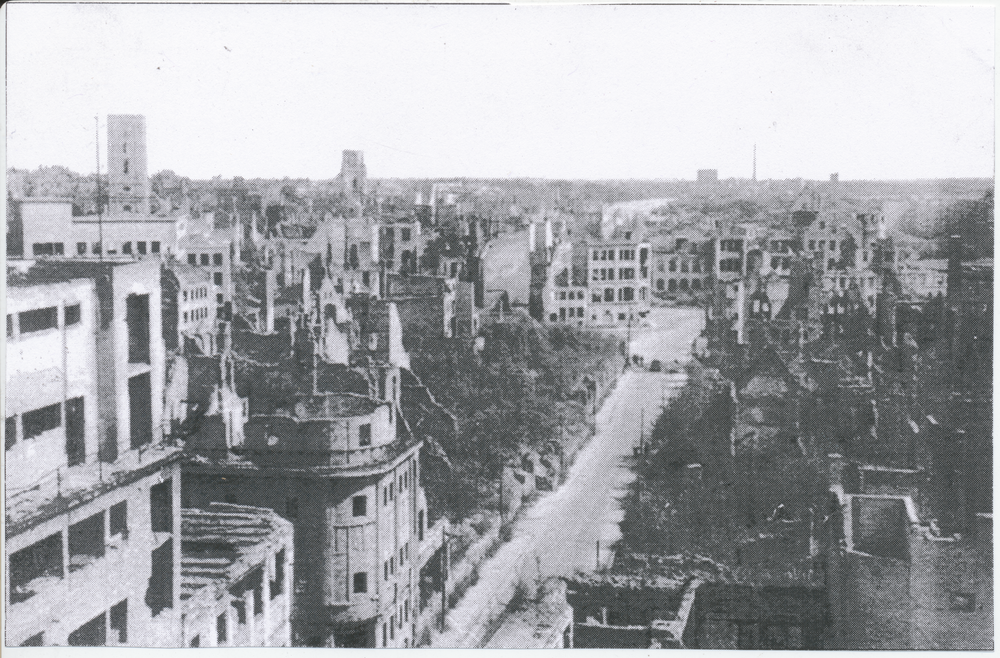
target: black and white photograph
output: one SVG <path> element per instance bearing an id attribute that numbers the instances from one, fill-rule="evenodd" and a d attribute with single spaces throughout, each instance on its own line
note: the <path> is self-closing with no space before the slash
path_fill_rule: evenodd
<path id="1" fill-rule="evenodd" d="M 993 337 L 996 8 L 991 4 L 627 4 L 127 3 L 14 1 L 5 4 L 5 244 L 3 644 L 12 656 L 43 655 L 27 647 L 132 647 L 119 655 L 163 655 L 143 649 L 246 648 L 451 649 L 924 650 L 993 651 Z M 60 650 L 59 655 L 99 656 L 107 649 Z"/>

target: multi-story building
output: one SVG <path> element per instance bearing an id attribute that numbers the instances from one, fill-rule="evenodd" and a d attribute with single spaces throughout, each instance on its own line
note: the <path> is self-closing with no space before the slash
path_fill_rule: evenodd
<path id="1" fill-rule="evenodd" d="M 44 257 L 48 256 L 82 258 L 104 255 L 116 256 L 121 255 L 143 257 L 177 252 L 179 216 L 130 215 L 107 215 L 100 218 L 96 215 L 74 215 L 72 199 L 41 197 L 27 197 L 15 200 L 23 221 L 23 245 L 26 257 Z"/>
<path id="2" fill-rule="evenodd" d="M 646 315 L 650 309 L 651 251 L 649 243 L 641 239 L 639 228 L 622 225 L 595 238 L 588 240 L 588 286 L 590 290 L 589 311 L 591 326 L 622 326 L 636 322 Z"/>
<path id="3" fill-rule="evenodd" d="M 340 183 L 342 193 L 352 197 L 359 197 L 364 195 L 366 190 L 367 174 L 363 151 L 353 150 L 343 150 L 342 155 L 342 166 L 338 179 Z"/>
<path id="4" fill-rule="evenodd" d="M 666 243 L 652 248 L 652 262 L 653 272 L 651 276 L 656 293 L 669 295 L 684 294 L 698 294 L 703 290 L 709 289 L 712 270 L 711 247 L 710 241 L 703 231 L 693 228 L 680 231 L 672 231 L 667 238 Z"/>
<path id="5" fill-rule="evenodd" d="M 552 256 L 546 271 L 545 285 L 542 291 L 543 318 L 552 323 L 566 323 L 576 326 L 584 326 L 590 324 L 587 316 L 588 294 L 585 268 L 574 268 L 575 253 L 574 244 L 566 241 L 558 241 L 548 252 Z M 581 245 L 583 252 L 586 245 Z"/>
<path id="6" fill-rule="evenodd" d="M 178 258 L 188 265 L 199 269 L 210 277 L 210 302 L 221 309 L 227 304 L 232 304 L 235 294 L 232 272 L 235 247 L 233 240 L 222 230 L 202 233 L 190 231 L 180 239 L 177 248 Z"/>
<path id="7" fill-rule="evenodd" d="M 202 354 L 211 355 L 216 353 L 217 321 L 218 306 L 214 297 L 214 287 L 212 278 L 210 273 L 201 268 L 177 261 L 172 261 L 165 264 L 164 281 L 164 301 L 176 315 L 176 323 L 167 323 L 170 329 L 176 332 L 176 336 L 167 336 L 165 329 L 164 338 L 168 346 L 181 346 L 185 337 L 193 340 Z"/>
<path id="8" fill-rule="evenodd" d="M 281 403 L 270 400 L 255 400 L 241 443 L 204 451 L 204 455 L 185 465 L 185 505 L 202 508 L 219 501 L 270 508 L 292 521 L 295 533 L 296 555 L 293 644 L 310 646 L 375 647 L 413 646 L 416 633 L 421 541 L 427 526 L 426 504 L 420 485 L 419 450 L 422 442 L 411 434 L 399 411 L 401 368 L 409 365 L 402 347 L 401 324 L 393 304 L 356 297 L 349 310 L 356 325 L 356 341 L 349 363 L 371 385 L 360 392 L 354 385 L 337 392 L 317 392 Z"/>
<path id="9" fill-rule="evenodd" d="M 145 118 L 140 115 L 108 115 L 107 137 L 108 149 L 108 206 L 92 214 L 74 214 L 73 199 L 37 197 L 15 199 L 22 220 L 23 234 L 23 256 L 61 256 L 78 258 L 111 255 L 143 256 L 177 252 L 178 241 L 182 233 L 185 216 L 162 211 L 155 215 L 150 212 L 150 183 L 147 173 L 146 132 Z"/>
<path id="10" fill-rule="evenodd" d="M 8 270 L 5 448 L 6 452 L 6 641 L 8 645 L 109 645 L 176 646 L 180 643 L 180 449 L 164 441 L 161 423 L 164 352 L 161 332 L 159 263 L 131 260 L 111 262 L 9 262 L 17 271 Z"/>
<path id="11" fill-rule="evenodd" d="M 420 272 L 419 260 L 424 251 L 426 240 L 422 232 L 420 222 L 415 219 L 396 219 L 398 220 L 380 222 L 379 235 L 380 258 L 387 272 L 397 272 L 401 274 L 416 274 Z"/>

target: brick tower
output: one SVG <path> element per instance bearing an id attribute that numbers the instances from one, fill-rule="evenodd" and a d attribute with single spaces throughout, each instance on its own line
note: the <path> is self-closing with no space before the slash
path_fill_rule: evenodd
<path id="1" fill-rule="evenodd" d="M 151 190 L 147 170 L 146 135 L 145 117 L 141 115 L 108 115 L 107 124 L 107 149 L 109 206 L 111 214 L 149 214 Z"/>

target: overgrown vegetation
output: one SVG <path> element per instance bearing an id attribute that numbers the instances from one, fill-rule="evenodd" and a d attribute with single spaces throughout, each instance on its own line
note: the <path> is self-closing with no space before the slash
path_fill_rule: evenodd
<path id="1" fill-rule="evenodd" d="M 610 377 L 621 362 L 615 340 L 599 334 L 568 328 L 543 328 L 526 318 L 516 317 L 510 321 L 489 326 L 483 331 L 483 348 L 478 354 L 465 340 L 427 339 L 410 348 L 412 369 L 440 403 L 456 416 L 458 433 L 447 427 L 421 428 L 421 434 L 432 436 L 448 458 L 429 450 L 423 465 L 425 489 L 429 500 L 428 508 L 458 520 L 479 511 L 499 508 L 499 476 L 504 465 L 512 463 L 526 447 L 548 455 L 569 454 L 590 432 L 587 409 L 573 392 L 585 374 L 606 370 Z"/>
<path id="2" fill-rule="evenodd" d="M 620 526 L 623 535 L 616 557 L 616 566 L 640 566 L 663 556 L 678 556 L 682 559 L 707 559 L 724 567 L 727 572 L 736 573 L 753 564 L 755 574 L 776 574 L 786 578 L 797 571 L 807 556 L 810 510 L 824 498 L 824 481 L 815 465 L 805 458 L 776 450 L 756 453 L 749 459 L 733 459 L 730 452 L 730 399 L 727 387 L 710 373 L 695 366 L 689 370 L 689 382 L 653 425 L 648 455 L 636 464 L 637 477 L 623 502 L 625 514 Z"/>

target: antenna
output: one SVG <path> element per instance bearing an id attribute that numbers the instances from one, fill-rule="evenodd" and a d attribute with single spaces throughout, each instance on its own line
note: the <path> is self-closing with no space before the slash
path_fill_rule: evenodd
<path id="1" fill-rule="evenodd" d="M 752 179 L 754 182 L 758 179 L 756 174 L 757 170 L 756 147 L 756 143 L 754 143 L 753 150 L 753 170 Z"/>
<path id="2" fill-rule="evenodd" d="M 100 160 L 99 151 L 99 123 L 98 116 L 95 114 L 95 149 L 96 171 L 96 201 L 98 213 L 98 222 L 99 234 L 98 249 L 99 261 L 103 263 L 103 214 L 101 204 Z"/>

